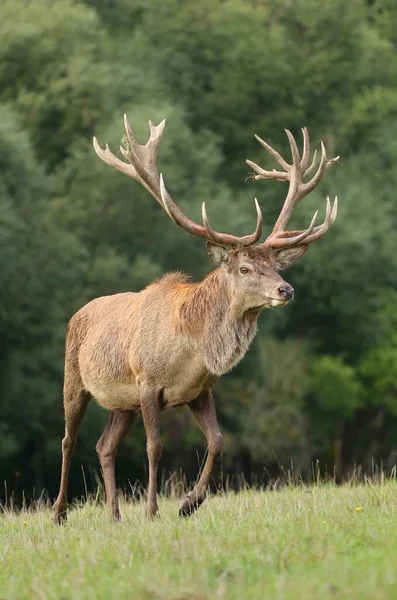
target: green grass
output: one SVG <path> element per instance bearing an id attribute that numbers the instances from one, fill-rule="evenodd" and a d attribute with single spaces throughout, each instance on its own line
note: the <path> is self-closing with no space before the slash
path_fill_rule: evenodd
<path id="1" fill-rule="evenodd" d="M 161 520 L 146 522 L 142 505 L 122 504 L 123 522 L 119 524 L 110 521 L 104 507 L 88 504 L 70 511 L 68 524 L 62 528 L 52 525 L 49 510 L 16 514 L 6 511 L 0 515 L 0 600 L 51 599 L 211 600 L 290 599 L 294 600 L 359 599 L 397 599 L 397 483 L 388 482 L 381 485 L 350 486 L 342 487 L 322 486 L 289 488 L 276 492 L 249 491 L 210 498 L 190 521 L 177 518 L 178 501 L 161 499 Z"/>

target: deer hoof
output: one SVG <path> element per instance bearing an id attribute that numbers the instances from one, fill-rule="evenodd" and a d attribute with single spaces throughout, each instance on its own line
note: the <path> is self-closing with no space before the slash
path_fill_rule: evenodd
<path id="1" fill-rule="evenodd" d="M 159 510 L 157 506 L 149 505 L 147 505 L 145 509 L 145 514 L 147 519 L 151 520 L 155 520 L 160 518 L 160 515 Z"/>
<path id="2" fill-rule="evenodd" d="M 52 519 L 55 525 L 65 525 L 67 521 L 67 513 L 66 509 L 60 512 L 54 512 L 53 515 Z"/>
<path id="3" fill-rule="evenodd" d="M 196 495 L 193 496 L 192 491 L 186 495 L 186 497 L 181 506 L 179 512 L 179 516 L 184 518 L 189 517 L 198 509 L 203 502 L 206 496 L 200 498 Z"/>

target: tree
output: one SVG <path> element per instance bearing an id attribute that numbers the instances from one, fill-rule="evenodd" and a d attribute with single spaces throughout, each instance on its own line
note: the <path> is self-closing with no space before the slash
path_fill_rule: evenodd
<path id="1" fill-rule="evenodd" d="M 346 363 L 339 357 L 323 355 L 314 359 L 311 366 L 310 389 L 308 396 L 306 413 L 310 421 L 316 423 L 316 427 L 310 433 L 316 452 L 323 456 L 329 465 L 336 469 L 341 474 L 343 464 L 342 460 L 344 423 L 351 418 L 355 411 L 364 404 L 364 396 L 361 382 L 355 369 Z"/>
<path id="2" fill-rule="evenodd" d="M 11 102 L 18 115 L 23 126 L 30 134 L 37 157 L 51 169 L 68 154 L 69 147 L 76 138 L 90 136 L 100 116 L 106 113 L 108 85 L 108 67 L 103 57 L 102 45 L 105 39 L 95 12 L 71 0 L 60 0 L 56 2 L 25 2 L 21 0 L 4 0 L 0 8 L 0 102 Z"/>
<path id="3" fill-rule="evenodd" d="M 327 135 L 332 139 L 340 130 L 348 140 L 348 119 L 344 118 L 355 99 L 373 84 L 387 85 L 391 94 L 393 88 L 390 84 L 390 46 L 382 42 L 374 29 L 369 31 L 366 6 L 359 0 L 347 4 L 342 0 L 335 0 L 323 6 L 314 1 L 250 3 L 239 0 L 224 2 L 163 2 L 157 1 L 148 4 L 125 59 L 136 55 L 146 65 L 155 65 L 169 96 L 175 99 L 183 98 L 192 131 L 208 128 L 220 135 L 224 156 L 224 176 L 235 185 L 241 186 L 246 172 L 243 160 L 253 152 L 252 135 L 256 133 L 286 147 L 282 132 L 285 126 L 295 131 L 303 125 L 309 126 L 315 135 Z M 375 54 L 380 65 L 375 74 L 371 64 Z M 338 145 L 340 151 L 349 149 L 343 140 Z"/>
<path id="4" fill-rule="evenodd" d="M 19 456 L 24 463 L 24 454 L 30 447 L 28 463 L 37 483 L 44 484 L 39 474 L 45 467 L 47 458 L 46 449 L 52 443 L 50 426 L 61 422 L 61 412 L 53 409 L 60 404 L 60 382 L 62 374 L 64 329 L 73 305 L 77 307 L 84 281 L 87 277 L 87 263 L 84 249 L 73 235 L 61 230 L 49 220 L 48 207 L 50 183 L 43 170 L 36 160 L 26 132 L 21 128 L 18 117 L 8 107 L 0 106 L 0 169 L 2 173 L 0 188 L 0 249 L 2 256 L 0 271 L 0 282 L 2 286 L 2 297 L 0 311 L 0 353 L 2 358 L 0 372 L 2 387 L 2 408 L 0 427 L 5 438 L 0 459 L 6 473 L 18 471 L 21 465 Z"/>

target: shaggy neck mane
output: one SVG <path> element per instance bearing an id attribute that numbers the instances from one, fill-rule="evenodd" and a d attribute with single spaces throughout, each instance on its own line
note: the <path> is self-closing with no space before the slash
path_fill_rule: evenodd
<path id="1" fill-rule="evenodd" d="M 221 375 L 229 371 L 242 359 L 249 347 L 257 331 L 257 313 L 241 313 L 231 297 L 226 281 L 226 276 L 223 269 L 219 268 L 212 272 L 200 283 L 194 283 L 182 282 L 176 286 L 177 309 L 175 322 L 180 333 L 184 333 L 202 340 L 206 366 L 210 372 L 216 375 Z"/>

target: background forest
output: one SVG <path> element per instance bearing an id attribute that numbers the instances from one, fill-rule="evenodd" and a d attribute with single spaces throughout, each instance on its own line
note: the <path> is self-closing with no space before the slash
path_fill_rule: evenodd
<path id="1" fill-rule="evenodd" d="M 340 211 L 335 225 L 285 277 L 296 289 L 296 300 L 285 309 L 268 311 L 260 319 L 260 333 L 243 363 L 216 386 L 219 419 L 224 433 L 223 474 L 254 476 L 263 481 L 293 467 L 295 473 L 309 474 L 315 460 L 323 471 L 347 473 L 357 465 L 369 472 L 375 462 L 391 470 L 397 458 L 397 7 L 394 0 L 166 0 L 2 0 L 0 12 L 0 473 L 9 491 L 39 494 L 44 487 L 53 495 L 58 488 L 63 421 L 62 392 L 64 339 L 67 321 L 77 309 L 95 296 L 139 289 L 168 270 L 183 269 L 197 279 L 211 270 L 203 242 L 178 229 L 142 187 L 103 164 L 92 150 L 92 134 L 116 151 L 123 133 L 122 114 L 126 112 L 141 142 L 148 137 L 147 121 L 168 118 L 159 161 L 171 194 L 189 216 L 199 221 L 201 203 L 205 199 L 213 227 L 240 235 L 254 228 L 253 198 L 257 195 L 269 231 L 286 194 L 282 183 L 247 181 L 246 157 L 264 166 L 272 166 L 254 137 L 255 132 L 286 154 L 288 145 L 283 129 L 288 126 L 296 135 L 305 124 L 313 141 L 324 139 L 329 155 L 341 154 L 340 164 L 328 173 L 320 189 L 303 202 L 294 218 L 296 227 L 307 225 L 316 207 L 324 211 L 326 193 L 340 198 Z M 192 479 L 206 446 L 186 408 L 163 414 L 164 477 L 181 468 Z M 91 490 L 98 466 L 94 448 L 108 415 L 93 404 L 83 423 L 72 468 L 71 492 L 78 495 L 83 489 L 82 464 Z M 118 483 L 146 481 L 143 424 L 138 423 L 119 451 Z"/>

